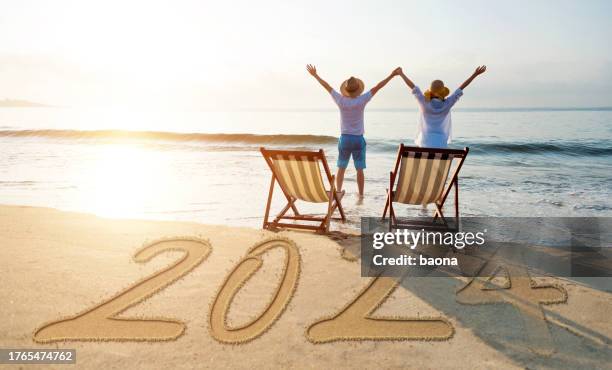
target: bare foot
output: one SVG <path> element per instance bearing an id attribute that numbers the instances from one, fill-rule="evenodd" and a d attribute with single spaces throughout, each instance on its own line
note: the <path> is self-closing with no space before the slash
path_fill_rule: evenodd
<path id="1" fill-rule="evenodd" d="M 364 196 L 363 195 L 359 195 L 358 197 L 358 201 L 357 199 L 356 205 L 362 205 L 364 200 Z"/>

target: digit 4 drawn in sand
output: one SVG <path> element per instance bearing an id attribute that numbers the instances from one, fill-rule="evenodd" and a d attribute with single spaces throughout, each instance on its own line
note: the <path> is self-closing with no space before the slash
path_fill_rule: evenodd
<path id="1" fill-rule="evenodd" d="M 531 342 L 530 349 L 539 354 L 548 355 L 554 353 L 554 346 L 544 313 L 541 305 L 562 303 L 567 300 L 567 292 L 563 287 L 552 284 L 546 284 L 536 285 L 529 275 L 527 268 L 522 262 L 521 251 L 516 248 L 509 247 L 501 249 L 512 259 L 513 263 L 501 262 L 499 258 L 492 259 L 484 266 L 480 277 L 474 278 L 463 287 L 457 291 L 456 299 L 459 303 L 473 305 L 504 303 L 514 305 L 520 313 L 524 323 L 524 327 Z M 503 287 L 492 287 L 490 283 L 500 269 L 505 271 L 508 281 Z"/>
<path id="2" fill-rule="evenodd" d="M 161 290 L 188 273 L 208 257 L 212 249 L 211 245 L 207 241 L 191 238 L 174 238 L 154 242 L 144 247 L 135 254 L 134 260 L 139 263 L 146 263 L 159 254 L 170 251 L 179 251 L 185 253 L 177 262 L 136 283 L 109 299 L 75 316 L 46 324 L 41 327 L 34 332 L 34 341 L 41 343 L 70 340 L 85 341 L 159 341 L 176 339 L 185 331 L 185 324 L 177 320 L 162 318 L 151 319 L 117 318 L 118 314 L 139 303 Z"/>

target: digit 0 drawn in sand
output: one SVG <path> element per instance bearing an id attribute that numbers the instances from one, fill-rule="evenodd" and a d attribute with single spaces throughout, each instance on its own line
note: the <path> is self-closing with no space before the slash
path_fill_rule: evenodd
<path id="1" fill-rule="evenodd" d="M 446 340 L 452 337 L 454 333 L 454 329 L 450 322 L 441 317 L 433 318 L 422 317 L 412 318 L 389 316 L 374 317 L 373 314 L 395 290 L 401 281 L 393 278 L 380 276 L 372 279 L 365 289 L 360 292 L 355 299 L 351 302 L 336 315 L 332 317 L 320 320 L 309 327 L 306 332 L 307 339 L 314 343 L 323 343 L 346 340 Z"/>
<path id="2" fill-rule="evenodd" d="M 515 306 L 521 315 L 530 343 L 529 347 L 533 352 L 547 356 L 553 354 L 555 349 L 541 304 L 556 304 L 566 302 L 568 297 L 567 292 L 563 287 L 553 284 L 546 284 L 536 285 L 529 275 L 526 266 L 521 263 L 512 263 L 504 262 L 497 258 L 491 260 L 484 266 L 480 277 L 474 278 L 457 291 L 456 298 L 458 303 L 471 305 L 494 304 L 511 304 Z M 501 286 L 490 284 L 500 271 L 504 272 L 507 283 Z"/>
<path id="3" fill-rule="evenodd" d="M 137 319 L 133 318 L 117 318 L 118 314 L 150 297 L 187 274 L 208 257 L 212 250 L 211 244 L 207 241 L 189 237 L 176 238 L 159 240 L 144 246 L 134 256 L 134 261 L 140 263 L 146 263 L 159 254 L 170 251 L 177 251 L 184 252 L 183 256 L 173 264 L 136 283 L 109 299 L 77 315 L 46 324 L 35 330 L 33 338 L 35 342 L 44 343 L 63 341 L 154 341 L 174 340 L 182 335 L 185 329 L 185 324 L 177 320 L 166 318 Z"/>
<path id="4" fill-rule="evenodd" d="M 300 271 L 300 256 L 298 248 L 293 241 L 280 237 L 276 237 L 261 242 L 252 247 L 244 258 L 234 268 L 223 283 L 210 308 L 209 321 L 209 329 L 212 336 L 220 342 L 236 344 L 248 342 L 258 337 L 271 327 L 283 312 L 291 299 L 296 289 Z M 270 302 L 259 316 L 244 325 L 231 329 L 227 324 L 227 314 L 233 299 L 242 287 L 263 265 L 262 255 L 273 248 L 282 248 L 285 253 L 285 257 L 281 280 L 278 287 L 274 293 Z"/>

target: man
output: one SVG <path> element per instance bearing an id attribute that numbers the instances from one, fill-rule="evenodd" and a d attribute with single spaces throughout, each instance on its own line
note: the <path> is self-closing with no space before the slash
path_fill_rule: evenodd
<path id="1" fill-rule="evenodd" d="M 308 64 L 306 68 L 309 73 L 329 92 L 340 110 L 341 126 L 341 135 L 339 139 L 338 146 L 339 153 L 337 162 L 336 187 L 337 191 L 342 191 L 342 187 L 345 171 L 352 156 L 357 173 L 357 182 L 360 202 L 363 198 L 364 192 L 364 173 L 363 171 L 366 167 L 366 142 L 364 138 L 364 110 L 366 105 L 376 93 L 388 83 L 395 76 L 399 74 L 400 68 L 395 69 L 389 76 L 380 82 L 366 93 L 362 94 L 364 90 L 364 82 L 355 77 L 351 77 L 343 82 L 340 87 L 340 94 L 335 90 L 324 80 L 318 76 L 315 66 Z"/>

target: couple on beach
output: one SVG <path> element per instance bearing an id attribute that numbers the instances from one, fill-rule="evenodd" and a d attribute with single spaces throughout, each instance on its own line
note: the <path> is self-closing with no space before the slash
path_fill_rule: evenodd
<path id="1" fill-rule="evenodd" d="M 309 73 L 329 92 L 340 110 L 341 122 L 341 135 L 339 139 L 336 181 L 336 189 L 341 192 L 345 171 L 352 156 L 357 173 L 357 181 L 360 201 L 364 197 L 364 170 L 366 166 L 366 142 L 364 138 L 364 110 L 366 105 L 377 92 L 381 89 L 395 76 L 400 76 L 411 90 L 419 105 L 419 119 L 417 125 L 416 145 L 420 147 L 446 148 L 451 139 L 451 119 L 450 110 L 463 94 L 463 90 L 479 75 L 486 71 L 486 66 L 479 66 L 473 73 L 454 93 L 449 96 L 450 92 L 441 80 L 434 80 L 428 90 L 423 93 L 403 72 L 401 67 L 396 68 L 392 73 L 364 94 L 364 82 L 355 77 L 350 77 L 341 84 L 339 93 L 317 74 L 315 66 L 309 64 L 305 67 Z"/>

